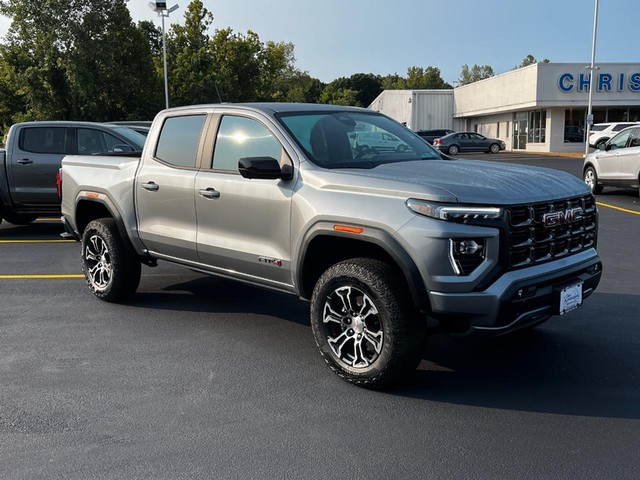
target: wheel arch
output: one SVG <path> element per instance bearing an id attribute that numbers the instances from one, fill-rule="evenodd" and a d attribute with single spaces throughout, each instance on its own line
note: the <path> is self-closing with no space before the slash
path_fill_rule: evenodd
<path id="1" fill-rule="evenodd" d="M 302 243 L 295 276 L 300 296 L 305 299 L 310 299 L 314 286 L 324 271 L 330 266 L 336 263 L 347 259 L 360 257 L 373 258 L 386 262 L 397 268 L 404 278 L 416 308 L 425 312 L 429 310 L 429 304 L 425 285 L 417 267 L 413 260 L 393 237 L 387 233 L 378 229 L 367 228 L 360 234 L 352 234 L 335 231 L 333 225 L 321 224 L 315 226 L 305 237 Z"/>
<path id="2" fill-rule="evenodd" d="M 597 175 L 598 174 L 599 174 L 598 170 L 595 164 L 590 161 L 587 161 L 583 166 L 582 172 L 583 178 L 586 171 L 589 167 L 593 168 Z"/>

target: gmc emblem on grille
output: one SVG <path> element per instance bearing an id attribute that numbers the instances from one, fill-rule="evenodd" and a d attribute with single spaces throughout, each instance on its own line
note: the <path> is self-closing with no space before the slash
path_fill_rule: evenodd
<path id="1" fill-rule="evenodd" d="M 549 228 L 563 225 L 582 219 L 583 215 L 583 211 L 581 207 L 577 207 L 562 211 L 554 212 L 547 213 L 543 215 L 542 220 L 545 227 Z"/>

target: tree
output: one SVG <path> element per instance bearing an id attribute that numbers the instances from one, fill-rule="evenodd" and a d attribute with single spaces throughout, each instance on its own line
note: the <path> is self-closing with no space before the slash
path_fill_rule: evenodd
<path id="1" fill-rule="evenodd" d="M 382 85 L 384 89 L 450 89 L 453 87 L 442 79 L 440 68 L 430 66 L 425 68 L 421 67 L 413 66 L 407 69 L 407 77 L 402 77 L 396 74 L 385 77 L 382 81 Z"/>
<path id="2" fill-rule="evenodd" d="M 321 103 L 332 103 L 342 105 L 349 105 L 363 107 L 369 106 L 374 99 L 382 92 L 382 80 L 380 76 L 372 74 L 358 73 L 348 77 L 341 77 L 331 82 L 325 86 L 321 99 Z"/>
<path id="3" fill-rule="evenodd" d="M 548 59 L 544 59 L 540 61 L 537 60 L 532 54 L 528 54 L 522 61 L 521 63 L 513 68 L 513 70 L 525 67 L 533 64 L 540 63 L 548 63 L 551 61 Z"/>
<path id="4" fill-rule="evenodd" d="M 459 79 L 459 85 L 465 85 L 471 83 L 494 76 L 494 72 L 493 68 L 489 65 L 482 65 L 482 66 L 475 64 L 469 69 L 468 64 L 463 64 L 461 72 Z"/>
<path id="5" fill-rule="evenodd" d="M 147 42 L 141 32 L 132 22 L 125 0 L 52 0 L 45 2 L 34 2 L 27 0 L 2 0 L 0 4 L 0 14 L 12 17 L 12 23 L 0 52 L 3 63 L 3 88 L 9 90 L 12 112 L 3 114 L 2 123 L 26 119 L 50 119 L 115 120 L 134 116 L 147 115 L 157 112 L 149 87 L 155 75 Z"/>
<path id="6" fill-rule="evenodd" d="M 204 6 L 201 0 L 195 0 L 190 2 L 185 13 L 185 19 L 184 26 L 174 25 L 167 36 L 168 73 L 171 104 L 176 106 L 208 103 L 218 101 L 214 71 L 214 57 L 210 54 L 211 40 L 207 32 L 213 20 L 213 16 Z M 163 75 L 163 66 L 160 61 L 156 61 L 156 68 L 159 75 Z"/>

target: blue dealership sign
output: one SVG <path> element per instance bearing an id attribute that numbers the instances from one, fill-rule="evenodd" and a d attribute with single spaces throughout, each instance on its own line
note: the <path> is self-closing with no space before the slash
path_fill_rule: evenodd
<path id="1" fill-rule="evenodd" d="M 626 90 L 632 92 L 640 92 L 640 72 L 630 73 L 631 74 L 622 73 L 612 74 L 603 72 L 595 75 L 596 87 L 596 91 L 601 92 L 614 92 L 612 91 L 622 92 Z M 562 73 L 558 79 L 558 86 L 561 91 L 567 93 L 575 91 L 578 92 L 588 92 L 591 87 L 591 74 L 587 73 L 580 73 L 578 76 L 571 73 Z"/>

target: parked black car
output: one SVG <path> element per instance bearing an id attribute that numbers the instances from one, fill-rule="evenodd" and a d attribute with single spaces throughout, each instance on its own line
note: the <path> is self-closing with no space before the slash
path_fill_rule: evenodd
<path id="1" fill-rule="evenodd" d="M 450 129 L 433 129 L 429 130 L 424 130 L 416 132 L 417 134 L 430 144 L 433 144 L 434 140 L 445 136 L 449 134 L 454 133 L 454 131 Z"/>
<path id="2" fill-rule="evenodd" d="M 497 153 L 506 148 L 506 144 L 502 140 L 489 138 L 474 132 L 460 132 L 447 135 L 434 141 L 434 147 L 447 154 L 453 155 L 463 151 L 481 151 L 487 153 Z"/>

